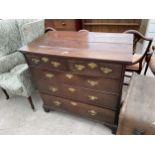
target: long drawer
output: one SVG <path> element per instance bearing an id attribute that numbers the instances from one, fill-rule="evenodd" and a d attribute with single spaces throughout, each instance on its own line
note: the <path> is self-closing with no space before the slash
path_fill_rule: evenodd
<path id="1" fill-rule="evenodd" d="M 116 110 L 117 109 L 117 105 L 119 97 L 119 95 L 106 92 L 96 91 L 96 90 L 80 87 L 68 85 L 60 83 L 53 83 L 55 82 L 48 83 L 47 81 L 40 79 L 41 80 L 36 80 L 39 91 L 45 93 L 50 94 L 56 96 L 62 97 L 75 100 L 86 103 L 93 105 L 96 105 L 102 107 L 108 108 L 114 110 Z"/>
<path id="2" fill-rule="evenodd" d="M 34 78 L 38 80 L 43 79 L 47 81 L 49 83 L 53 82 L 56 83 L 62 83 L 77 86 L 89 88 L 97 90 L 112 92 L 117 93 L 119 94 L 120 88 L 120 81 L 115 79 L 111 79 L 100 77 L 96 77 L 80 75 L 77 75 L 70 72 L 56 71 L 53 70 L 53 71 L 45 69 L 37 68 L 37 67 L 35 68 L 31 67 L 31 71 L 33 75 Z"/>
<path id="3" fill-rule="evenodd" d="M 41 95 L 44 101 L 44 106 L 50 108 L 58 110 L 68 111 L 72 113 L 78 114 L 78 115 L 87 117 L 98 121 L 110 123 L 114 124 L 115 112 L 112 111 L 107 109 L 101 108 L 94 106 L 86 104 L 80 103 L 82 102 L 77 102 L 73 100 L 70 100 L 58 97 L 42 94 Z"/>

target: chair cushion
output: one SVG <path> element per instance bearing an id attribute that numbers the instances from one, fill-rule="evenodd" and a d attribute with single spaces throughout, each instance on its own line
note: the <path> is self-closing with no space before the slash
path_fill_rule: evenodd
<path id="1" fill-rule="evenodd" d="M 9 72 L 1 74 L 0 75 L 0 87 L 4 88 L 5 89 L 14 94 L 20 94 L 24 91 L 23 90 L 22 86 L 16 75 L 13 74 Z"/>
<path id="2" fill-rule="evenodd" d="M 127 66 L 126 65 L 126 69 L 129 70 L 138 71 L 139 69 L 139 63 L 136 64 Z M 132 62 L 138 61 L 137 60 L 141 57 L 143 56 L 140 54 L 134 54 L 132 58 Z M 144 66 L 145 60 L 143 60 L 142 65 L 143 66 Z"/>
<path id="3" fill-rule="evenodd" d="M 150 67 L 153 73 L 155 74 L 155 56 L 152 56 L 151 60 L 150 61 Z"/>

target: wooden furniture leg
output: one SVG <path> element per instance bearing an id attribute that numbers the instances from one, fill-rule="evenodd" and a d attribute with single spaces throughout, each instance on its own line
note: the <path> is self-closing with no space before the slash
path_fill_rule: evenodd
<path id="1" fill-rule="evenodd" d="M 28 98 L 29 104 L 30 102 L 31 107 L 33 110 L 34 112 L 35 110 L 35 108 L 33 103 L 32 100 L 31 96 L 29 96 Z"/>
<path id="2" fill-rule="evenodd" d="M 6 97 L 6 99 L 9 99 L 9 96 L 6 90 L 2 88 L 1 88 L 4 93 Z"/>

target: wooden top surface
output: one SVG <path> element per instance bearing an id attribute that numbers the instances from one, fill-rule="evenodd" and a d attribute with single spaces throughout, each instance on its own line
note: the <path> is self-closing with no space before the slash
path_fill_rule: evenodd
<path id="1" fill-rule="evenodd" d="M 115 61 L 127 63 L 131 63 L 132 61 L 133 34 L 113 33 L 103 33 L 87 32 L 83 32 L 61 31 L 50 31 L 35 40 L 27 45 L 19 49 L 20 51 L 29 53 L 44 54 L 56 56 L 70 57 L 75 58 L 95 59 L 100 60 Z"/>

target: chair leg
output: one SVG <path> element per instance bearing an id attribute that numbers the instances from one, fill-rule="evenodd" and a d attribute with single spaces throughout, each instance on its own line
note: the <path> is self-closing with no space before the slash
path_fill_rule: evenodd
<path id="1" fill-rule="evenodd" d="M 144 75 L 146 75 L 149 64 L 150 63 L 147 63 L 145 68 Z"/>
<path id="2" fill-rule="evenodd" d="M 35 110 L 35 108 L 33 103 L 32 100 L 31 96 L 29 96 L 28 98 L 29 104 L 30 102 L 31 107 L 33 110 L 34 112 Z"/>
<path id="3" fill-rule="evenodd" d="M 2 88 L 1 88 L 6 97 L 6 99 L 9 99 L 9 96 L 6 90 Z"/>

